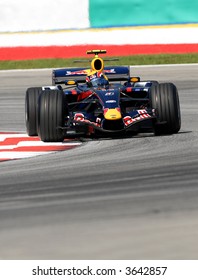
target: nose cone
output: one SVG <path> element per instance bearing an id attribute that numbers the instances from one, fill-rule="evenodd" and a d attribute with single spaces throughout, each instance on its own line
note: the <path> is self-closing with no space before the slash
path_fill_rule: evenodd
<path id="1" fill-rule="evenodd" d="M 120 108 L 117 108 L 113 109 L 104 109 L 104 118 L 107 120 L 118 120 L 122 118 L 120 110 Z"/>

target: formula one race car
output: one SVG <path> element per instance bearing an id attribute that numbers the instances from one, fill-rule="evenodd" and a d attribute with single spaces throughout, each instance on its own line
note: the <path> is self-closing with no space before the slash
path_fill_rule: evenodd
<path id="1" fill-rule="evenodd" d="M 145 132 L 154 132 L 155 135 L 164 135 L 177 133 L 180 129 L 181 124 L 180 109 L 178 93 L 176 86 L 171 83 L 160 83 L 150 80 L 141 82 L 139 77 L 130 77 L 130 67 L 119 66 L 113 67 L 104 67 L 104 60 L 97 55 L 100 53 L 106 53 L 106 50 L 93 50 L 86 53 L 96 55 L 92 60 L 90 69 L 82 68 L 70 68 L 53 70 L 52 75 L 52 85 L 40 87 L 28 88 L 26 92 L 25 108 L 26 114 L 26 128 L 29 136 L 39 136 L 42 141 L 47 142 L 54 142 L 63 141 L 66 136 L 72 133 L 76 136 L 81 135 L 121 135 L 130 132 L 134 133 Z"/>

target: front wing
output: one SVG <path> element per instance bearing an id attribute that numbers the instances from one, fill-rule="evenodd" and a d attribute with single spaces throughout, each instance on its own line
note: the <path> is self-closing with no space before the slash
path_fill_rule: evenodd
<path id="1" fill-rule="evenodd" d="M 152 130 L 153 126 L 153 122 L 157 123 L 157 119 L 153 110 L 150 112 L 144 109 L 145 110 L 137 110 L 138 114 L 137 116 L 137 114 L 134 116 L 130 116 L 130 114 L 125 114 L 127 115 L 122 118 L 123 124 L 123 128 L 114 130 L 108 129 L 104 129 L 102 126 L 102 122 L 103 120 L 98 121 L 94 121 L 90 120 L 82 115 L 84 114 L 78 113 L 79 117 L 75 117 L 71 120 L 69 122 L 67 126 L 61 128 L 64 130 L 74 129 L 74 130 L 84 126 L 85 127 L 92 128 L 91 131 L 99 131 L 103 133 L 121 133 L 127 131 L 137 131 L 137 127 L 139 127 L 145 123 L 147 123 L 147 128 Z"/>

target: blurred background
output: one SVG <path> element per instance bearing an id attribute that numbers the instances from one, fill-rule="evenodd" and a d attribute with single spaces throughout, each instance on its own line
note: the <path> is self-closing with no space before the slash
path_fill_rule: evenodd
<path id="1" fill-rule="evenodd" d="M 28 6 L 26 0 L 0 0 L 0 32 L 40 31 L 66 29 L 100 28 L 113 27 L 139 26 L 158 25 L 164 25 L 198 23 L 198 1 L 192 1 L 189 6 L 189 0 L 149 0 L 151 1 L 143 0 L 61 0 L 51 1 L 47 0 L 35 1 L 32 0 L 28 1 Z"/>
<path id="2" fill-rule="evenodd" d="M 24 59 L 28 59 L 54 57 L 69 57 L 84 56 L 87 47 L 101 46 L 105 48 L 111 47 L 113 53 L 109 55 L 122 55 L 144 53 L 144 54 L 151 53 L 148 46 L 161 45 L 153 50 L 154 53 L 174 52 L 178 53 L 193 52 L 198 52 L 198 1 L 194 1 L 189 4 L 189 0 L 149 0 L 58 0 L 54 1 L 44 0 L 37 1 L 29 0 L 27 6 L 27 1 L 23 0 L 0 0 L 0 60 L 19 59 L 24 58 L 18 54 L 24 51 L 16 49 L 16 47 L 44 47 L 43 52 L 39 54 L 41 50 L 29 49 L 29 53 Z M 111 46 L 122 46 L 127 44 L 127 49 L 125 48 L 115 50 Z M 83 49 L 72 48 L 76 46 L 88 46 Z M 45 48 L 53 45 L 54 48 L 49 50 Z M 167 45 L 172 45 L 172 48 L 168 50 Z M 60 50 L 60 46 L 65 48 Z M 162 47 L 166 44 L 166 48 Z M 137 46 L 135 50 L 133 46 Z"/>

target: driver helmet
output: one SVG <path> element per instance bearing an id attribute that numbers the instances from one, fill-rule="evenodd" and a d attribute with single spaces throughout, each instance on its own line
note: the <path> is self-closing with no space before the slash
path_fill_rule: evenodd
<path id="1" fill-rule="evenodd" d="M 86 82 L 89 87 L 104 87 L 108 85 L 109 85 L 109 83 L 108 78 L 101 72 L 97 72 L 97 71 L 93 73 L 92 74 L 87 76 L 86 78 Z"/>

